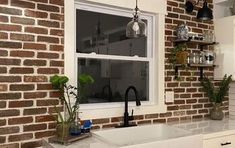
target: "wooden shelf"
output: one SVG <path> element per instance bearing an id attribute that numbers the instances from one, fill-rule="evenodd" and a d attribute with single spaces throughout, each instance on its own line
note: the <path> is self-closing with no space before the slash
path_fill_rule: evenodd
<path id="1" fill-rule="evenodd" d="M 192 67 L 216 67 L 216 65 L 202 64 L 187 64 L 187 66 Z M 177 64 L 174 66 L 180 67 L 184 65 L 181 64 Z"/>
<path id="2" fill-rule="evenodd" d="M 175 40 L 174 42 L 177 44 L 187 43 L 198 44 L 202 46 L 213 45 L 219 44 L 216 42 L 207 42 L 199 40 L 193 40 L 189 39 L 187 40 Z"/>
<path id="3" fill-rule="evenodd" d="M 188 67 L 196 67 L 200 68 L 200 79 L 204 78 L 203 77 L 203 69 L 207 67 L 216 67 L 216 65 L 202 64 L 187 64 Z M 176 64 L 175 67 L 175 79 L 179 78 L 178 77 L 178 68 L 184 66 L 183 64 Z"/>

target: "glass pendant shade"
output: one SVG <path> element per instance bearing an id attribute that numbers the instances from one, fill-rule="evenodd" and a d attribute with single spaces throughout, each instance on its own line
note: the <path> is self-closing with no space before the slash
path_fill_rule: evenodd
<path id="1" fill-rule="evenodd" d="M 206 0 L 203 4 L 203 7 L 199 9 L 197 15 L 197 19 L 202 20 L 212 20 L 213 18 L 213 14 L 212 10 L 208 7 Z"/>
<path id="2" fill-rule="evenodd" d="M 127 24 L 126 29 L 126 37 L 131 38 L 145 37 L 146 35 L 146 26 L 145 22 L 144 22 L 140 19 L 139 18 L 139 9 L 137 5 L 137 0 L 136 1 L 136 8 L 134 10 L 133 19 Z"/>
<path id="3" fill-rule="evenodd" d="M 128 38 L 132 38 L 145 37 L 146 35 L 146 25 L 142 20 L 138 19 L 136 20 L 134 19 L 128 23 L 126 29 L 126 35 Z"/>

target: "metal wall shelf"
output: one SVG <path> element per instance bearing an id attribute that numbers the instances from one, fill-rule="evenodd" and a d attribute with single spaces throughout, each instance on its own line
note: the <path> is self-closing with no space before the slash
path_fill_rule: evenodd
<path id="1" fill-rule="evenodd" d="M 188 43 L 193 44 L 198 44 L 200 46 L 200 50 L 203 51 L 203 47 L 205 46 L 214 45 L 218 44 L 218 42 L 207 42 L 199 40 L 193 40 L 190 39 L 186 40 L 176 40 L 173 42 L 177 45 L 178 44 L 190 44 Z M 217 65 L 201 64 L 187 64 L 186 66 L 191 67 L 198 67 L 200 70 L 200 79 L 204 78 L 203 77 L 203 69 L 207 67 L 214 67 Z M 178 77 L 178 68 L 181 67 L 185 66 L 186 65 L 180 64 L 176 64 L 175 67 L 175 79 L 179 78 Z"/>

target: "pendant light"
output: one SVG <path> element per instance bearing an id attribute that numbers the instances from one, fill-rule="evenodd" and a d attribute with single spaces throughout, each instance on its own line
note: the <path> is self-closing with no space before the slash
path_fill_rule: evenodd
<path id="1" fill-rule="evenodd" d="M 212 20 L 213 18 L 213 14 L 211 9 L 209 8 L 206 0 L 204 0 L 203 7 L 199 9 L 197 15 L 197 19 L 202 20 Z"/>
<path id="2" fill-rule="evenodd" d="M 145 37 L 146 35 L 146 25 L 139 17 L 140 12 L 139 9 L 137 5 L 137 0 L 136 1 L 136 6 L 134 10 L 133 19 L 127 24 L 126 31 L 126 35 L 128 38 L 132 38 Z"/>
<path id="3" fill-rule="evenodd" d="M 208 4 L 206 0 L 204 0 L 203 7 L 199 9 L 197 15 L 197 19 L 202 20 L 212 20 L 213 18 L 213 14 L 212 10 L 208 7 Z M 192 0 L 187 0 L 185 4 L 185 9 L 187 13 L 192 13 L 194 9 L 194 5 L 191 1 Z M 198 0 L 196 4 L 195 5 L 198 5 L 200 0 Z"/>

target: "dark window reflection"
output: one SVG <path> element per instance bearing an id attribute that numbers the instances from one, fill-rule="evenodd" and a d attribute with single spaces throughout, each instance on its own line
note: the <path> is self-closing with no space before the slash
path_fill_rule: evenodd
<path id="1" fill-rule="evenodd" d="M 144 101 L 148 101 L 148 72 L 149 66 L 148 62 L 127 61 L 113 60 L 109 60 L 87 59 L 78 59 L 78 75 L 82 73 L 89 74 L 94 78 L 95 82 L 91 85 L 90 85 L 85 88 L 86 96 L 81 101 L 81 103 L 95 103 L 116 102 L 120 102 L 124 101 L 124 97 L 126 89 L 130 86 L 134 86 L 137 90 L 139 95 L 140 100 Z M 135 100 L 134 92 L 133 94 L 132 90 L 129 94 L 129 99 L 133 101 Z"/>
<path id="2" fill-rule="evenodd" d="M 80 53 L 89 53 L 94 52 L 97 54 L 118 55 L 127 56 L 132 56 L 137 55 L 140 57 L 147 57 L 147 50 L 146 38 L 130 39 L 126 38 L 126 31 L 125 31 L 127 23 L 131 20 L 131 18 L 120 16 L 106 14 L 88 11 L 82 10 L 77 10 L 76 21 L 76 51 Z M 146 24 L 148 22 L 145 20 Z"/>

